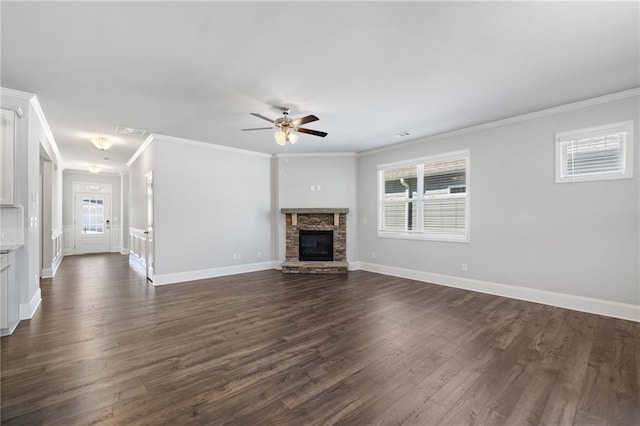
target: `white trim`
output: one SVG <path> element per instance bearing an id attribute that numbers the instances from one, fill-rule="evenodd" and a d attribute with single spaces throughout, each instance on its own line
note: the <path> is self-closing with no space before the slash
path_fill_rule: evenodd
<path id="1" fill-rule="evenodd" d="M 265 158 L 272 158 L 272 154 L 270 154 L 254 151 L 231 147 L 207 142 L 188 139 L 171 136 L 167 135 L 159 134 L 152 134 L 157 139 L 163 141 L 193 145 L 213 149 L 232 152 L 254 156 Z"/>
<path id="2" fill-rule="evenodd" d="M 5 96 L 18 98 L 26 101 L 30 101 L 35 95 L 35 94 L 28 92 L 21 91 L 13 89 L 2 87 L 0 87 L 0 97 L 5 97 Z"/>
<path id="3" fill-rule="evenodd" d="M 357 262 L 350 262 L 352 261 L 348 262 L 348 269 L 349 271 L 353 271 L 360 270 L 361 268 L 361 262 L 355 261 Z"/>
<path id="4" fill-rule="evenodd" d="M 634 123 L 632 119 L 626 121 L 573 130 L 555 133 L 555 183 L 573 183 L 591 181 L 609 180 L 626 179 L 633 178 L 633 148 L 634 144 L 633 135 Z M 576 139 L 585 139 L 595 137 L 601 137 L 621 131 L 626 133 L 623 150 L 624 155 L 623 164 L 624 169 L 621 171 L 603 172 L 592 174 L 585 174 L 571 175 L 564 177 L 562 176 L 563 166 L 564 143 L 569 140 L 572 142 Z"/>
<path id="5" fill-rule="evenodd" d="M 272 158 L 272 154 L 268 154 L 260 152 L 242 149 L 221 145 L 205 142 L 171 136 L 161 134 L 151 133 L 145 140 L 131 158 L 127 162 L 126 164 L 129 168 L 153 140 L 154 140 L 193 145 L 213 149 L 225 151 L 266 158 Z"/>
<path id="6" fill-rule="evenodd" d="M 35 95 L 29 100 L 33 108 L 35 113 L 38 118 L 43 129 L 48 139 L 52 149 L 56 157 L 57 164 L 64 169 L 62 157 L 52 132 L 39 102 L 37 95 Z"/>
<path id="7" fill-rule="evenodd" d="M 282 270 L 282 263 L 285 261 L 272 261 L 272 269 L 278 270 Z"/>
<path id="8" fill-rule="evenodd" d="M 329 152 L 325 153 L 319 152 L 317 153 L 279 153 L 273 154 L 273 158 L 304 158 L 327 157 L 357 157 L 359 153 L 353 152 Z"/>
<path id="9" fill-rule="evenodd" d="M 214 268 L 165 274 L 155 274 L 153 284 L 154 286 L 172 284 L 223 276 L 273 269 L 273 262 L 269 261 L 263 262 Z"/>
<path id="10" fill-rule="evenodd" d="M 153 134 L 150 134 L 143 142 L 128 161 L 127 160 L 126 165 L 127 167 L 131 167 L 131 166 L 135 161 L 142 153 L 152 141 L 154 139 Z"/>
<path id="11" fill-rule="evenodd" d="M 134 271 L 138 273 L 144 278 L 146 278 L 146 268 L 144 264 L 144 260 L 139 257 L 133 253 L 129 253 L 129 264 Z"/>
<path id="12" fill-rule="evenodd" d="M 63 173 L 68 173 L 77 174 L 88 175 L 94 177 L 97 175 L 86 170 L 81 170 L 69 168 L 63 170 Z M 120 177 L 122 172 L 119 171 L 111 172 L 100 171 L 98 175 L 101 176 Z"/>
<path id="13" fill-rule="evenodd" d="M 57 256 L 55 257 L 52 263 L 51 274 L 51 278 L 55 277 L 55 276 L 64 256 L 61 251 L 61 253 Z"/>
<path id="14" fill-rule="evenodd" d="M 452 287 L 532 302 L 611 317 L 640 322 L 640 305 L 630 304 L 548 291 L 527 287 L 522 287 L 473 279 L 394 267 L 384 265 L 361 262 L 361 269 L 366 271 Z"/>
<path id="15" fill-rule="evenodd" d="M 405 160 L 393 163 L 379 164 L 377 170 L 377 237 L 382 238 L 417 240 L 463 243 L 470 243 L 471 215 L 470 207 L 471 203 L 471 149 L 466 149 L 432 155 L 409 160 Z M 464 197 L 456 195 L 456 198 L 465 199 L 465 217 L 466 225 L 464 234 L 430 233 L 423 230 L 423 209 L 418 207 L 416 221 L 422 230 L 416 231 L 396 231 L 383 229 L 383 210 L 385 206 L 384 193 L 385 186 L 384 177 L 384 172 L 388 170 L 408 166 L 415 166 L 417 176 L 424 176 L 424 164 L 452 160 L 465 159 L 465 190 Z M 418 179 L 417 195 L 415 199 L 420 207 L 429 199 L 424 193 L 422 179 Z"/>
<path id="16" fill-rule="evenodd" d="M 3 336 L 7 336 L 13 334 L 13 333 L 19 324 L 21 320 L 17 320 L 12 323 L 11 323 L 9 327 L 2 329 L 0 329 L 0 336 L 5 337 Z"/>
<path id="17" fill-rule="evenodd" d="M 39 287 L 29 302 L 20 304 L 19 309 L 19 316 L 20 320 L 27 320 L 32 319 L 40 305 L 41 301 L 42 301 L 41 296 L 41 290 Z"/>
<path id="18" fill-rule="evenodd" d="M 563 112 L 570 111 L 619 100 L 640 95 L 640 87 L 624 91 L 585 100 L 559 106 L 507 118 L 484 123 L 412 140 L 407 142 L 390 145 L 370 150 L 359 152 L 357 156 L 367 156 L 399 149 L 415 145 L 451 137 L 488 129 L 505 126 L 511 124 L 544 117 Z"/>

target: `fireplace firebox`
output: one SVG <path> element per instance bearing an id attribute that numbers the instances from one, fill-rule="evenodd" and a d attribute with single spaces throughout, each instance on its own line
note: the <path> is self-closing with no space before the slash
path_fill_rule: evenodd
<path id="1" fill-rule="evenodd" d="M 333 231 L 329 230 L 322 231 L 308 230 L 299 230 L 299 261 L 333 261 Z"/>

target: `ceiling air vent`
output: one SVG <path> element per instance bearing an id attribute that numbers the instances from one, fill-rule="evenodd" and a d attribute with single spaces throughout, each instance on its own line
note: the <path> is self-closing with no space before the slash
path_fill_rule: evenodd
<path id="1" fill-rule="evenodd" d="M 147 133 L 145 130 L 141 129 L 132 128 L 119 125 L 115 128 L 116 133 L 129 135 L 138 136 L 143 136 Z"/>

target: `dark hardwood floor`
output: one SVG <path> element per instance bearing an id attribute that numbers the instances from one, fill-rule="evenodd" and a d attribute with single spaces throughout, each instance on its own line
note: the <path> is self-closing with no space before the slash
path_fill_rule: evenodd
<path id="1" fill-rule="evenodd" d="M 42 281 L 43 305 L 31 321 L 23 321 L 13 335 L 1 339 L 1 420 L 3 425 L 72 424 L 184 424 L 293 425 L 305 424 L 532 425 L 640 425 L 640 324 L 365 272 L 353 272 L 346 276 L 284 275 L 275 270 L 154 288 L 127 267 L 127 258 L 116 254 L 66 257 L 55 279 Z"/>

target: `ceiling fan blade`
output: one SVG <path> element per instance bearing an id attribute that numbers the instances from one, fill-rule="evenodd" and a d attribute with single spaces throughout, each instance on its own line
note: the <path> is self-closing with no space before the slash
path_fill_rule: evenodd
<path id="1" fill-rule="evenodd" d="M 304 124 L 315 121 L 319 120 L 318 116 L 313 115 L 309 115 L 304 117 L 296 119 L 291 122 L 291 126 L 293 127 L 297 127 Z"/>
<path id="2" fill-rule="evenodd" d="M 295 130 L 299 132 L 321 137 L 324 137 L 328 135 L 328 133 L 320 131 L 302 128 L 296 128 Z"/>
<path id="3" fill-rule="evenodd" d="M 252 115 L 262 119 L 268 121 L 272 123 L 275 121 L 267 117 L 257 113 L 249 113 Z"/>
<path id="4" fill-rule="evenodd" d="M 270 130 L 273 128 L 271 127 L 262 127 L 260 128 L 249 128 L 241 129 L 241 131 L 245 131 L 260 130 Z"/>

